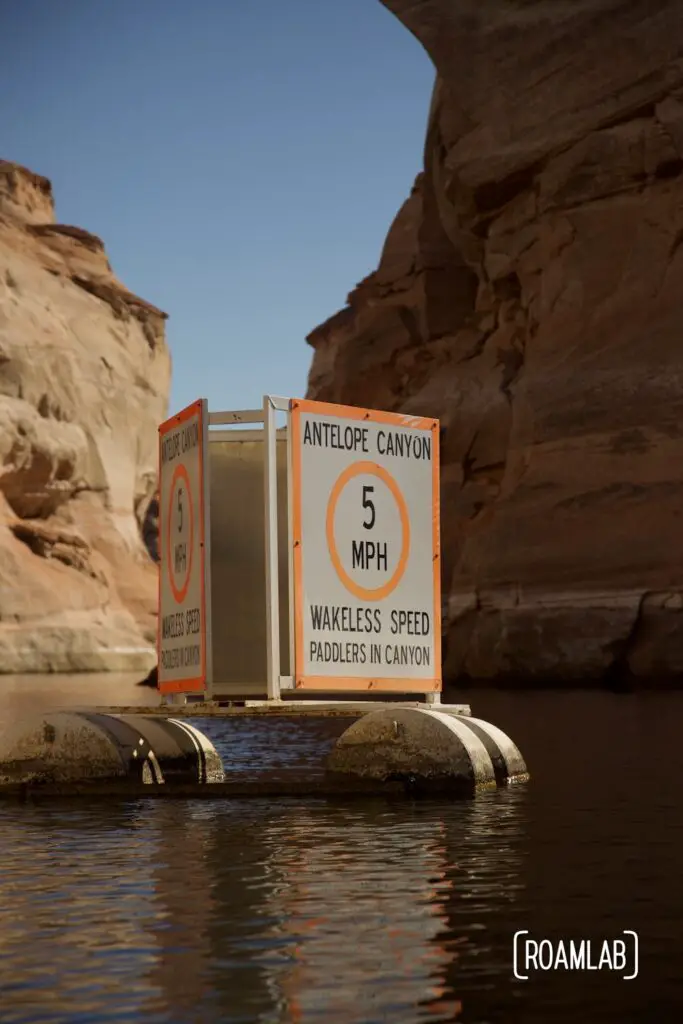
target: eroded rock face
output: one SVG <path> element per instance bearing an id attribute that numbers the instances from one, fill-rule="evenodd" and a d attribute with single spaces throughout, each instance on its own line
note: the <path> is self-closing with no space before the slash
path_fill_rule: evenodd
<path id="1" fill-rule="evenodd" d="M 101 240 L 83 230 L 55 223 L 50 181 L 17 165 L 0 161 L 0 672 L 21 672 L 148 669 L 153 662 L 158 573 L 142 538 L 143 527 L 149 534 L 149 508 L 155 494 L 157 474 L 157 426 L 166 416 L 171 363 L 164 336 L 165 314 L 127 291 L 113 275 Z"/>
<path id="2" fill-rule="evenodd" d="M 389 233 L 379 268 L 349 296 L 348 307 L 309 336 L 315 351 L 308 387 L 310 397 L 438 416 L 442 422 L 445 664 L 446 679 L 568 681 L 632 678 L 662 681 L 683 675 L 683 8 L 676 0 L 573 0 L 384 0 L 428 50 L 437 72 L 426 140 L 424 170 Z"/>

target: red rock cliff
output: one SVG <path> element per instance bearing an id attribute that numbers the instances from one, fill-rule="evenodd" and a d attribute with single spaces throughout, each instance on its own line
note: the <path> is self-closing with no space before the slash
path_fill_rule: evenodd
<path id="1" fill-rule="evenodd" d="M 165 314 L 128 291 L 113 275 L 101 240 L 81 229 L 55 223 L 50 181 L 15 164 L 0 160 L 0 672 L 148 669 L 154 661 L 157 571 L 142 539 L 157 478 L 157 425 L 166 415 L 171 362 L 164 338 Z"/>
<path id="2" fill-rule="evenodd" d="M 573 0 L 384 0 L 434 59 L 436 78 L 421 175 L 389 232 L 379 268 L 350 294 L 347 308 L 309 335 L 315 352 L 308 385 L 310 397 L 438 416 L 442 421 L 445 663 L 446 679 L 568 681 L 625 677 L 662 680 L 683 673 L 683 5 L 677 0 Z"/>

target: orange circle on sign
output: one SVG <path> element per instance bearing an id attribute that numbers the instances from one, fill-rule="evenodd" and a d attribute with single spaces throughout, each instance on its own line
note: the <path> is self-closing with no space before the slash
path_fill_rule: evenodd
<path id="1" fill-rule="evenodd" d="M 404 574 L 409 555 L 410 545 L 410 525 L 407 507 L 401 491 L 392 476 L 381 466 L 372 462 L 367 461 L 354 463 L 342 472 L 332 488 L 328 502 L 326 522 L 326 534 L 329 553 L 336 572 L 344 586 L 355 596 L 364 600 L 381 600 L 393 592 Z M 396 569 L 389 580 L 377 588 L 365 588 L 356 583 L 345 570 L 339 557 L 334 534 L 334 525 L 337 502 L 343 489 L 350 480 L 361 474 L 376 476 L 387 486 L 397 504 L 402 528 L 402 548 Z"/>
<path id="2" fill-rule="evenodd" d="M 180 463 L 176 468 L 172 477 L 168 515 L 167 544 L 167 563 L 170 586 L 176 603 L 181 604 L 187 593 L 191 576 L 193 549 L 193 535 L 194 531 L 193 510 L 190 483 L 186 467 Z M 181 587 L 177 586 L 173 570 L 171 556 L 171 525 L 176 485 L 179 480 L 184 480 L 187 496 L 187 502 L 189 509 L 189 550 L 186 575 L 185 581 Z"/>

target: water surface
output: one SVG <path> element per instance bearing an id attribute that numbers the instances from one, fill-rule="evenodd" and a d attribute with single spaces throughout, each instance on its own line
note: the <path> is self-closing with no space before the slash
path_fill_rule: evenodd
<path id="1" fill-rule="evenodd" d="M 464 694 L 476 713 L 506 729 L 521 746 L 533 775 L 531 784 L 457 803 L 400 803 L 377 800 L 340 804 L 313 801 L 145 802 L 0 807 L 0 1021 L 7 1024 L 74 1022 L 364 1022 L 588 1022 L 674 1021 L 683 1007 L 683 907 L 679 893 L 683 862 L 683 826 L 678 723 L 683 720 L 683 695 L 619 696 L 580 694 Z M 205 722 L 232 772 L 317 773 L 321 756 L 344 725 L 338 721 L 239 719 Z M 543 974 L 523 983 L 512 976 L 512 934 L 523 927 L 539 937 L 603 938 L 634 927 L 641 938 L 641 974 L 634 982 L 603 974 Z M 0 713 L 11 714 L 46 695 L 36 679 L 30 701 L 0 682 Z M 57 703 L 110 703 L 112 692 L 83 697 L 94 681 L 81 679 Z"/>

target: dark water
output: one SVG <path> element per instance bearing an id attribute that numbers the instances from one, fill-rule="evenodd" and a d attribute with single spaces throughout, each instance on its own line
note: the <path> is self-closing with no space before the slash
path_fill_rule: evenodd
<path id="1" fill-rule="evenodd" d="M 683 695 L 632 696 L 520 694 L 467 694 L 476 713 L 508 731 L 520 746 L 534 775 L 530 784 L 460 803 L 400 804 L 375 800 L 344 805 L 319 802 L 141 803 L 0 808 L 0 1020 L 4 1024 L 108 1021 L 143 1022 L 407 1022 L 459 1020 L 465 1022 L 674 1022 L 683 1008 L 683 783 L 681 778 Z M 322 751 L 341 728 L 340 722 L 238 720 L 208 724 L 232 769 L 254 773 L 254 751 L 278 771 L 316 772 Z M 537 972 L 526 983 L 512 977 L 512 935 L 521 928 L 542 939 L 612 938 L 631 928 L 640 936 L 640 975 L 630 982 L 608 973 Z"/>

